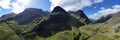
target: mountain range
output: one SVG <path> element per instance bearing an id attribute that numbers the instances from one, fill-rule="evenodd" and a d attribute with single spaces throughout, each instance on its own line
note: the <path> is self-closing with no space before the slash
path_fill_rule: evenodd
<path id="1" fill-rule="evenodd" d="M 41 10 L 43 9 L 32 8 L 28 8 L 26 9 L 22 12 L 18 14 L 12 13 L 7 14 L 0 17 L 0 35 L 1 35 L 3 36 L 0 36 L 0 40 L 105 40 L 103 39 L 110 40 L 114 40 L 119 38 L 120 36 L 120 35 L 116 35 L 120 32 L 119 30 L 120 28 L 118 27 L 115 29 L 114 28 L 115 24 L 118 24 L 120 20 L 120 12 L 116 13 L 103 16 L 99 19 L 96 21 L 94 21 L 96 23 L 92 23 L 94 22 L 90 20 L 94 20 L 95 19 L 90 19 L 85 15 L 84 11 L 80 10 L 76 11 L 67 11 L 60 7 L 61 6 L 56 6 L 51 12 L 45 11 Z M 115 34 L 112 34 L 110 30 L 112 29 L 112 30 L 114 29 L 115 31 Z M 11 37 L 12 34 L 15 37 Z M 8 39 L 6 39 L 4 38 L 8 37 Z M 5 34 L 3 35 L 1 34 Z M 6 35 L 7 33 L 7 36 Z M 11 36 L 8 36 L 9 35 Z"/>
<path id="2" fill-rule="evenodd" d="M 2 20 L 6 20 L 4 19 L 10 20 L 11 20 L 11 19 L 16 21 L 17 22 L 19 23 L 17 24 L 24 25 L 25 25 L 29 23 L 38 17 L 45 16 L 46 16 L 50 13 L 48 11 L 44 11 L 40 9 L 32 8 L 28 8 L 26 9 L 22 12 L 18 14 L 12 13 L 4 15 L 0 18 Z"/>

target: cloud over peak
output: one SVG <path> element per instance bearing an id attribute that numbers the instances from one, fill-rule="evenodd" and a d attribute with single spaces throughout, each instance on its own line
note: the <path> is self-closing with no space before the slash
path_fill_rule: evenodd
<path id="1" fill-rule="evenodd" d="M 13 12 L 17 14 L 23 11 L 24 11 L 25 7 L 30 1 L 31 0 L 16 0 L 16 2 L 12 2 L 11 4 L 13 7 L 12 13 Z"/>
<path id="2" fill-rule="evenodd" d="M 76 11 L 80 9 L 82 9 L 86 7 L 91 6 L 94 4 L 99 3 L 105 1 L 103 0 L 50 0 L 51 4 L 50 10 L 51 9 L 52 11 L 55 6 L 60 6 L 66 10 L 67 11 Z"/>

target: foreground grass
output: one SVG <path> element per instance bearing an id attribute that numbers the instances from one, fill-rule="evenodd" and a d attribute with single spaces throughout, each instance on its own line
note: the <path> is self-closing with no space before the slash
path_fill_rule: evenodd
<path id="1" fill-rule="evenodd" d="M 11 31 L 11 27 L 10 29 L 7 24 L 4 23 L 0 23 L 0 40 L 20 40 L 19 35 L 18 37 L 12 29 Z"/>
<path id="2" fill-rule="evenodd" d="M 78 39 L 79 40 L 79 34 L 80 36 L 78 28 L 74 27 L 72 27 L 72 30 L 70 30 L 62 31 L 52 36 L 47 38 L 38 37 L 37 36 L 35 40 L 73 40 Z M 77 37 L 78 37 L 78 38 L 77 39 Z"/>
<path id="3" fill-rule="evenodd" d="M 102 24 L 89 24 L 91 25 L 86 25 L 82 27 L 79 28 L 79 29 L 81 33 L 80 40 L 120 40 L 120 33 L 119 32 L 115 33 L 114 34 L 110 33 L 111 27 L 110 25 Z"/>

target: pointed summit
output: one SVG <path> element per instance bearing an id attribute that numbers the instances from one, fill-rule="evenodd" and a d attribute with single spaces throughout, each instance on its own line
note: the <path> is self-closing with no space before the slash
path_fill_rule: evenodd
<path id="1" fill-rule="evenodd" d="M 49 16 L 49 19 L 52 21 L 57 22 L 61 22 L 70 20 L 70 16 L 64 9 L 59 6 L 56 6 L 52 12 Z"/>
<path id="2" fill-rule="evenodd" d="M 50 15 L 65 15 L 63 16 L 67 15 L 65 16 L 69 15 L 64 9 L 59 6 L 56 6 L 53 11 L 52 11 Z"/>
<path id="3" fill-rule="evenodd" d="M 56 6 L 53 10 L 52 12 L 66 12 L 64 9 L 59 6 Z"/>

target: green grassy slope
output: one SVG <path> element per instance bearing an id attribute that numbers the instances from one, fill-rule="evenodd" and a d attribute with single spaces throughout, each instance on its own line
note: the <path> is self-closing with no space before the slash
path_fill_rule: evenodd
<path id="1" fill-rule="evenodd" d="M 20 40 L 19 36 L 17 36 L 17 35 L 11 28 L 10 29 L 6 23 L 0 23 L 0 40 Z"/>

